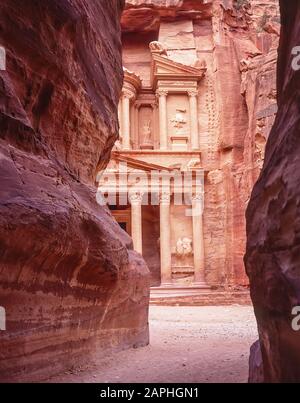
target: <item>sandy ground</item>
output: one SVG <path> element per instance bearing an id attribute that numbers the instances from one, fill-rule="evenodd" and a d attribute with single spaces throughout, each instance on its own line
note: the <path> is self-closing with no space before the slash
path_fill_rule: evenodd
<path id="1" fill-rule="evenodd" d="M 150 323 L 151 341 L 149 346 L 139 349 L 135 349 L 114 354 L 104 359 L 100 359 L 89 367 L 75 370 L 53 379 L 49 382 L 69 382 L 130 383 L 141 382 L 145 383 L 162 382 L 176 382 L 180 383 L 191 382 L 199 383 L 218 382 L 247 382 L 249 349 L 251 345 L 257 338 L 256 324 L 252 308 L 242 306 L 220 307 L 152 307 L 150 309 Z"/>

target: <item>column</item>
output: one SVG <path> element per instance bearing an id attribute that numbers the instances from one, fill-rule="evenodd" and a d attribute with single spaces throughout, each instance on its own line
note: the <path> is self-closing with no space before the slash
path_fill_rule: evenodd
<path id="1" fill-rule="evenodd" d="M 192 201 L 192 209 L 193 231 L 193 242 L 194 264 L 194 284 L 200 286 L 207 287 L 205 280 L 205 264 L 204 245 L 203 222 L 203 210 L 204 196 L 202 192 L 193 196 Z"/>
<path id="2" fill-rule="evenodd" d="M 121 96 L 118 106 L 118 116 L 120 137 L 122 137 L 122 126 L 123 122 L 122 111 L 122 102 L 123 100 Z"/>
<path id="3" fill-rule="evenodd" d="M 168 132 L 167 111 L 167 99 L 168 91 L 166 90 L 160 89 L 156 91 L 159 98 L 159 113 L 160 135 L 160 149 L 163 150 L 167 150 L 168 146 Z"/>
<path id="4" fill-rule="evenodd" d="M 170 220 L 170 192 L 163 192 L 160 196 L 160 244 L 161 266 L 161 285 L 165 285 L 173 283 L 172 282 L 171 254 L 171 243 Z"/>
<path id="5" fill-rule="evenodd" d="M 142 196 L 144 196 L 140 193 L 136 192 L 129 195 L 129 199 L 131 204 L 131 227 L 134 249 L 136 251 L 141 254 L 142 254 Z"/>
<path id="6" fill-rule="evenodd" d="M 198 120 L 198 91 L 195 89 L 196 90 L 192 90 L 188 91 L 189 98 L 190 104 L 190 108 L 191 140 L 191 144 L 192 150 L 199 150 L 199 141 Z"/>
<path id="7" fill-rule="evenodd" d="M 139 113 L 140 106 L 139 104 L 135 104 L 134 107 L 134 112 L 135 120 L 134 124 L 135 128 L 134 137 L 134 149 L 139 149 Z"/>
<path id="8" fill-rule="evenodd" d="M 130 95 L 126 93 L 124 93 L 122 103 L 123 101 L 123 122 L 122 129 L 123 131 L 122 136 L 123 140 L 122 144 L 123 146 L 123 150 L 130 150 L 130 99 Z"/>

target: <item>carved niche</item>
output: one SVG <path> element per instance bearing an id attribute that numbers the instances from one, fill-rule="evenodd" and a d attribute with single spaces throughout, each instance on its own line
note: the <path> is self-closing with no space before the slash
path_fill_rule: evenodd
<path id="1" fill-rule="evenodd" d="M 173 94 L 169 96 L 168 104 L 169 114 L 168 118 L 169 120 L 169 135 L 173 151 L 184 151 L 188 149 L 188 144 L 190 136 L 190 112 L 188 98 L 185 94 Z"/>
<path id="2" fill-rule="evenodd" d="M 154 148 L 154 132 L 153 111 L 153 107 L 150 105 L 145 105 L 140 107 L 139 114 L 139 122 L 138 127 L 139 139 L 140 149 L 145 150 L 150 150 Z"/>

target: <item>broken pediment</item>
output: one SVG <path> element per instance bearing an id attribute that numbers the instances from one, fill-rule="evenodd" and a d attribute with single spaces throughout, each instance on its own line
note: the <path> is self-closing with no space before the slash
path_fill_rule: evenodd
<path id="1" fill-rule="evenodd" d="M 148 172 L 155 171 L 160 171 L 165 170 L 170 171 L 171 169 L 167 166 L 160 165 L 153 163 L 148 162 L 143 160 L 126 156 L 121 153 L 117 152 L 113 152 L 112 155 L 112 159 L 116 162 L 126 164 L 128 168 L 132 168 L 136 170 L 140 170 Z"/>

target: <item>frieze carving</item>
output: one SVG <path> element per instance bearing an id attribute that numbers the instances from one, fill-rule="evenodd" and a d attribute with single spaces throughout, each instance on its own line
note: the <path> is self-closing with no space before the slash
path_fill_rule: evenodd
<path id="1" fill-rule="evenodd" d="M 176 113 L 174 118 L 172 120 L 171 118 L 171 123 L 173 123 L 173 128 L 174 126 L 176 130 L 176 134 L 179 135 L 183 134 L 184 130 L 185 125 L 186 127 L 187 121 L 187 120 L 185 116 L 186 112 L 186 109 L 176 109 Z"/>
<path id="2" fill-rule="evenodd" d="M 187 237 L 182 237 L 184 238 L 179 238 L 176 244 L 176 255 L 179 257 L 185 257 L 191 255 L 193 252 L 192 243 L 192 239 Z"/>

